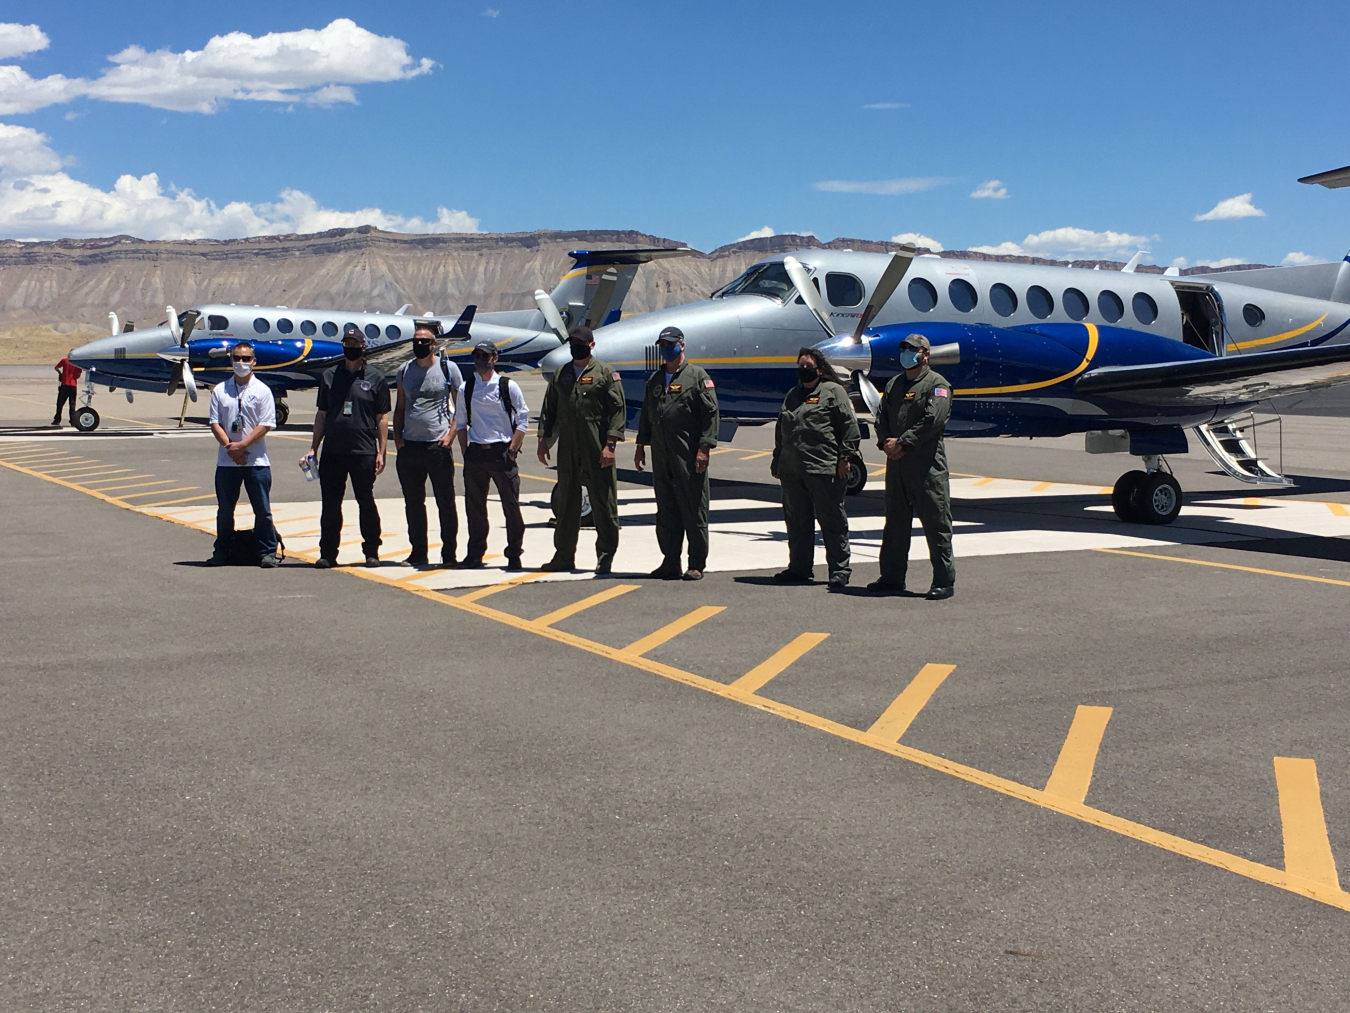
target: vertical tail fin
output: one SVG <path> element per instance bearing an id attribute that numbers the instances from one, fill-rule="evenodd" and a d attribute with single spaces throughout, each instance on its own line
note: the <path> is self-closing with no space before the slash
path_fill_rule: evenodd
<path id="1" fill-rule="evenodd" d="M 687 248 L 645 248 L 622 250 L 574 251 L 569 254 L 575 262 L 549 296 L 568 327 L 583 323 L 595 328 L 615 322 L 620 318 L 623 305 L 639 267 L 653 260 L 692 255 L 698 251 Z"/>
<path id="2" fill-rule="evenodd" d="M 1331 301 L 1343 303 L 1350 303 L 1350 252 L 1345 257 L 1340 264 L 1332 292 L 1330 296 Z"/>

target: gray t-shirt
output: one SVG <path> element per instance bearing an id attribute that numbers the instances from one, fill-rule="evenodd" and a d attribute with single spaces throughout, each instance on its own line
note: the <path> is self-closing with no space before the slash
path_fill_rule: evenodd
<path id="1" fill-rule="evenodd" d="M 438 355 L 426 369 L 413 360 L 407 362 L 398 369 L 397 382 L 405 397 L 405 410 L 402 436 L 406 440 L 417 442 L 429 442 L 439 440 L 447 433 L 464 385 L 463 376 L 458 366 L 448 360 L 449 386 L 441 359 Z M 449 395 L 453 391 L 455 404 L 450 404 Z"/>

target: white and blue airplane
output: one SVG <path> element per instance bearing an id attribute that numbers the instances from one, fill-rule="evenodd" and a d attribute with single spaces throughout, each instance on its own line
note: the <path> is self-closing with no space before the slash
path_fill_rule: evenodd
<path id="1" fill-rule="evenodd" d="M 1088 452 L 1127 452 L 1143 460 L 1114 486 L 1113 506 L 1123 520 L 1168 524 L 1181 511 L 1181 488 L 1166 464 L 1166 455 L 1188 452 L 1188 429 L 1227 474 L 1245 483 L 1291 485 L 1255 452 L 1252 411 L 1271 397 L 1350 382 L 1350 255 L 1341 263 L 1186 276 L 1136 272 L 1139 254 L 1121 272 L 919 256 L 911 247 L 892 254 L 815 249 L 764 258 L 706 300 L 617 322 L 597 334 L 595 354 L 621 371 L 633 420 L 649 371 L 658 368 L 654 342 L 664 326 L 677 325 L 686 336 L 686 355 L 711 373 L 718 391 L 726 439 L 738 425 L 763 425 L 776 419 L 782 400 L 794 384 L 798 349 L 816 346 L 853 381 L 859 409 L 875 410 L 881 387 L 901 370 L 897 351 L 906 334 L 922 333 L 932 344 L 931 361 L 954 386 L 949 437 L 1055 437 L 1084 432 Z M 570 352 L 558 347 L 542 359 L 546 375 L 565 364 Z M 860 458 L 853 463 L 850 491 L 860 491 L 867 477 Z"/>

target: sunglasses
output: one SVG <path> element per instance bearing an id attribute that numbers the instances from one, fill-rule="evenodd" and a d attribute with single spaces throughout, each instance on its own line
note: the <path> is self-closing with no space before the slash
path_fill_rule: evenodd
<path id="1" fill-rule="evenodd" d="M 250 362 L 254 361 L 254 356 L 232 356 L 231 358 L 233 362 Z"/>

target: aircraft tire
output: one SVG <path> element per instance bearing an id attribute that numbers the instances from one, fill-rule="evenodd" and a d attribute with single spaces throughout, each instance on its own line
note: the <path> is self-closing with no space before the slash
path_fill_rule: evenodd
<path id="1" fill-rule="evenodd" d="M 287 401 L 279 398 L 275 400 L 275 408 L 277 427 L 279 428 L 287 424 L 290 410 Z"/>
<path id="2" fill-rule="evenodd" d="M 1133 497 L 1134 509 L 1142 522 L 1157 525 L 1172 523 L 1180 513 L 1182 502 L 1182 490 L 1176 479 L 1170 474 L 1159 471 L 1149 475 L 1135 487 Z"/>
<path id="3" fill-rule="evenodd" d="M 849 457 L 848 463 L 849 468 L 846 480 L 846 495 L 856 495 L 862 492 L 868 480 L 868 472 L 864 461 L 859 456 Z"/>
<path id="4" fill-rule="evenodd" d="M 91 407 L 85 406 L 76 409 L 74 416 L 74 424 L 76 429 L 81 432 L 92 432 L 100 425 L 100 417 L 97 411 Z"/>
<path id="5" fill-rule="evenodd" d="M 1112 505 L 1115 513 L 1120 520 L 1127 523 L 1142 523 L 1143 520 L 1136 506 L 1135 494 L 1141 483 L 1150 477 L 1143 470 L 1133 470 L 1122 475 L 1115 484 L 1112 494 Z"/>

